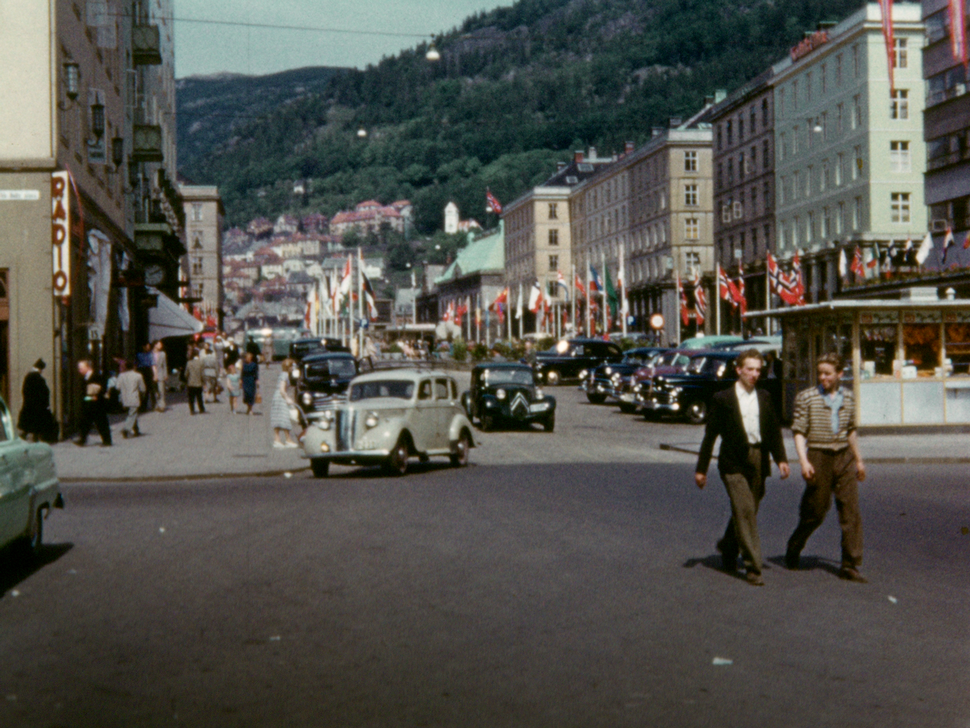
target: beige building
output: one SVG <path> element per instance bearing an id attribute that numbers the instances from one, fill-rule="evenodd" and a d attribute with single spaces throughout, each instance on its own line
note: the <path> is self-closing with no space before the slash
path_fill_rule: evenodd
<path id="1" fill-rule="evenodd" d="M 886 251 L 891 241 L 900 249 L 908 238 L 918 243 L 928 228 L 922 181 L 927 159 L 922 134 L 924 91 L 921 50 L 924 30 L 919 3 L 898 2 L 893 5 L 895 88 L 890 90 L 889 65 L 878 3 L 870 3 L 830 29 L 822 28 L 809 43 L 793 48 L 791 55 L 773 66 L 776 149 L 776 220 L 779 261 L 803 250 L 806 296 L 809 301 L 829 300 L 841 287 L 838 271 L 838 250 L 845 247 L 849 259 L 856 245 L 873 254 Z"/>
<path id="2" fill-rule="evenodd" d="M 171 52 L 171 1 L 153 3 L 152 15 L 136 1 L 132 13 L 110 13 L 107 4 L 25 0 L 5 0 L 0 28 L 0 64 L 4 71 L 0 85 L 0 391 L 16 413 L 20 406 L 20 383 L 34 360 L 44 358 L 56 417 L 70 430 L 81 400 L 74 364 L 83 357 L 92 359 L 99 368 L 119 357 L 130 356 L 147 337 L 150 299 L 144 287 L 142 251 L 138 243 L 135 191 L 141 184 L 131 166 L 147 152 L 161 160 L 168 149 L 174 166 L 174 132 L 164 145 L 161 133 L 147 132 L 138 113 L 148 88 L 135 82 L 147 65 L 162 65 L 164 48 L 168 47 L 168 64 L 164 71 L 174 111 L 174 79 Z M 174 116 L 157 107 L 158 123 L 174 129 Z M 151 209 L 164 213 L 162 204 Z M 161 183 L 157 173 L 151 181 Z"/>
<path id="3" fill-rule="evenodd" d="M 186 230 L 186 253 L 183 275 L 188 282 L 189 294 L 193 306 L 199 307 L 204 313 L 214 316 L 221 326 L 224 296 L 222 280 L 222 231 L 225 212 L 217 186 L 206 186 L 180 185 L 179 190 L 183 201 Z"/>

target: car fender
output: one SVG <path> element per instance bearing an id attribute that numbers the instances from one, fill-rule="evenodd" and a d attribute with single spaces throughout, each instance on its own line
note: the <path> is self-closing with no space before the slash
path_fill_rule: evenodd
<path id="1" fill-rule="evenodd" d="M 471 423 L 466 416 L 459 414 L 453 417 L 451 423 L 449 430 L 449 439 L 452 445 L 456 444 L 463 431 L 467 431 L 471 447 L 476 447 L 473 435 L 473 429 Z"/>
<path id="2" fill-rule="evenodd" d="M 550 395 L 545 395 L 541 401 L 548 402 L 550 405 L 549 413 L 555 413 L 557 403 L 555 397 Z"/>

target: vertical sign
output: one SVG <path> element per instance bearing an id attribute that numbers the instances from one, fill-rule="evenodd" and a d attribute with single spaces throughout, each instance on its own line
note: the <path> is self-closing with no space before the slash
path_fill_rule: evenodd
<path id="1" fill-rule="evenodd" d="M 52 292 L 55 297 L 65 297 L 71 295 L 70 280 L 70 221 L 69 172 L 65 171 L 52 172 L 51 179 L 52 223 Z"/>

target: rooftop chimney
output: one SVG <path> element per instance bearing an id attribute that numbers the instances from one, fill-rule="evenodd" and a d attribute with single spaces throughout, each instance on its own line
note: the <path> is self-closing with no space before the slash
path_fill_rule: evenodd
<path id="1" fill-rule="evenodd" d="M 723 101 L 727 98 L 727 91 L 724 89 L 717 89 L 715 92 L 715 103 L 719 103 Z"/>
<path id="2" fill-rule="evenodd" d="M 595 147 L 591 146 L 589 148 L 588 154 L 588 158 L 591 160 L 595 160 L 597 156 L 596 149 Z"/>
<path id="3" fill-rule="evenodd" d="M 633 152 L 635 148 L 635 143 L 632 141 L 626 141 L 624 147 L 624 153 L 627 154 Z"/>
<path id="4" fill-rule="evenodd" d="M 584 153 L 582 150 L 574 151 L 574 162 L 578 164 L 584 161 Z"/>
<path id="5" fill-rule="evenodd" d="M 837 22 L 833 20 L 826 20 L 820 21 L 817 25 L 817 30 L 828 30 L 834 28 L 837 24 Z"/>

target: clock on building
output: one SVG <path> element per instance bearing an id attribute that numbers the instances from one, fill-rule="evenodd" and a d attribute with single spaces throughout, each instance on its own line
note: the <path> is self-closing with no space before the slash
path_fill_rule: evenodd
<path id="1" fill-rule="evenodd" d="M 165 280 L 165 272 L 162 266 L 157 264 L 151 264 L 145 267 L 145 281 L 147 285 L 158 286 Z"/>

